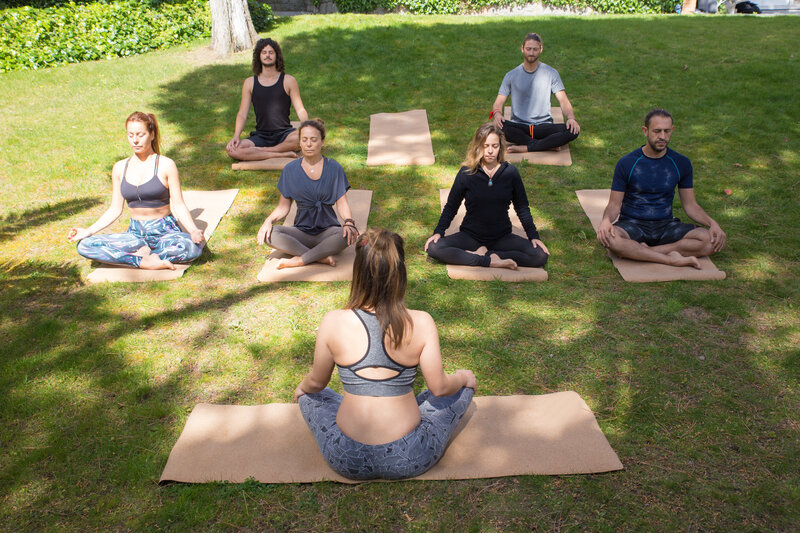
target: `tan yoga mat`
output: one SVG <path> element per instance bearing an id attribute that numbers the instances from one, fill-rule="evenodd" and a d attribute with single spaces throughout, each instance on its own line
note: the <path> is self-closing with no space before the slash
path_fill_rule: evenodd
<path id="1" fill-rule="evenodd" d="M 285 166 L 287 164 L 296 158 L 272 158 L 263 160 L 249 161 L 239 161 L 231 165 L 232 170 L 282 170 Z M 297 121 L 291 121 L 291 126 L 295 128 L 299 128 L 301 122 Z"/>
<path id="2" fill-rule="evenodd" d="M 569 144 L 561 147 L 560 151 L 550 151 L 516 153 L 506 154 L 506 160 L 511 163 L 518 163 L 524 160 L 530 163 L 535 164 L 558 166 L 570 166 L 572 162 Z M 551 114 L 555 123 L 563 123 L 563 113 L 560 107 L 551 107 Z M 507 105 L 504 109 L 504 118 L 510 121 L 511 113 L 511 108 Z"/>
<path id="3" fill-rule="evenodd" d="M 699 258 L 701 269 L 696 269 L 690 266 L 679 267 L 648 262 L 637 261 L 621 258 L 609 251 L 609 256 L 625 281 L 632 282 L 647 282 L 685 280 L 721 280 L 726 278 L 726 273 L 718 269 L 708 256 Z M 602 216 L 610 196 L 610 189 L 589 189 L 575 191 L 581 206 L 589 218 L 593 227 L 596 232 L 602 220 Z"/>
<path id="4" fill-rule="evenodd" d="M 456 431 L 442 459 L 430 470 L 414 479 L 431 480 L 485 478 L 521 475 L 553 475 L 598 473 L 624 469 L 622 464 L 602 432 L 593 414 L 581 397 L 572 390 L 537 396 L 487 396 L 475 398 Z M 325 480 L 354 483 L 334 472 L 325 461 L 296 404 L 273 404 L 250 406 L 198 404 L 191 413 L 181 434 L 170 454 L 160 480 L 193 483 L 224 481 L 239 483 L 251 478 L 263 483 L 317 482 Z"/>
<path id="5" fill-rule="evenodd" d="M 316 263 L 300 267 L 277 270 L 277 266 L 280 260 L 289 256 L 275 250 L 272 251 L 258 275 L 257 279 L 262 282 L 309 281 L 350 281 L 352 277 L 352 270 L 355 257 L 355 251 L 354 246 L 348 246 L 344 251 L 333 257 L 336 262 L 335 267 Z M 371 203 L 372 191 L 350 189 L 347 193 L 347 198 L 358 230 L 362 233 L 366 230 Z M 296 203 L 292 201 L 292 205 L 283 225 L 293 225 L 296 212 Z M 343 225 L 343 219 L 337 213 L 339 221 Z"/>
<path id="6" fill-rule="evenodd" d="M 229 209 L 238 193 L 238 189 L 214 191 L 183 191 L 183 198 L 198 228 L 203 231 L 206 242 L 210 239 L 212 234 L 225 214 Z M 103 265 L 97 268 L 87 276 L 87 281 L 92 283 L 109 282 L 144 282 L 173 280 L 181 277 L 191 264 L 176 264 L 176 270 L 146 270 L 110 265 Z"/>
<path id="7" fill-rule="evenodd" d="M 368 146 L 367 166 L 394 165 L 432 165 L 435 161 L 426 110 L 422 109 L 396 113 L 380 113 L 370 115 L 370 132 Z"/>
<path id="8" fill-rule="evenodd" d="M 451 279 L 458 279 L 482 281 L 491 281 L 495 280 L 511 282 L 534 281 L 546 281 L 549 275 L 543 268 L 519 267 L 516 271 L 504 268 L 479 267 L 460 265 L 446 265 L 448 274 Z M 444 235 L 458 232 L 466 212 L 463 200 L 458 211 Z M 509 214 L 512 224 L 512 232 L 523 237 L 527 237 L 512 205 L 509 209 Z M 446 203 L 450 189 L 440 189 L 440 204 L 442 209 Z"/>

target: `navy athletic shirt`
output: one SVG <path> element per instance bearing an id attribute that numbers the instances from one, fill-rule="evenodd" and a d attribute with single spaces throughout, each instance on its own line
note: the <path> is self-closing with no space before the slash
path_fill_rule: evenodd
<path id="1" fill-rule="evenodd" d="M 621 191 L 625 193 L 620 213 L 620 217 L 644 220 L 664 220 L 673 218 L 672 210 L 675 188 L 688 189 L 693 188 L 693 170 L 688 158 L 668 148 L 664 156 L 656 159 L 647 157 L 641 147 L 620 158 L 616 166 L 611 187 L 612 191 Z"/>

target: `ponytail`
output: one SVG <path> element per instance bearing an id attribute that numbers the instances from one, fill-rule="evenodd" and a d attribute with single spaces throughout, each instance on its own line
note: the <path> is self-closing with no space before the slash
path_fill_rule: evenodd
<path id="1" fill-rule="evenodd" d="M 151 113 L 145 113 L 137 111 L 130 114 L 126 120 L 126 125 L 130 122 L 140 122 L 146 125 L 148 130 L 153 136 L 151 143 L 151 148 L 156 154 L 160 154 L 160 137 L 158 124 L 155 115 Z"/>

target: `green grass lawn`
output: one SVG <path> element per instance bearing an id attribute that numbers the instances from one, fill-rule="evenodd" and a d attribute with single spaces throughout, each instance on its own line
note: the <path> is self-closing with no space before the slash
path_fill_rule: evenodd
<path id="1" fill-rule="evenodd" d="M 158 477 L 193 405 L 199 402 L 250 404 L 291 401 L 293 389 L 310 365 L 316 326 L 324 313 L 345 303 L 348 284 L 258 284 L 256 277 L 267 251 L 254 245 L 257 229 L 277 201 L 277 172 L 233 172 L 222 148 L 232 134 L 242 81 L 249 73 L 249 52 L 218 62 L 199 44 L 130 58 L 0 75 L 0 415 L 0 530 L 353 530 L 480 531 L 797 530 L 800 519 L 800 306 L 799 253 L 800 112 L 797 106 L 800 20 L 796 17 L 556 17 L 518 18 L 375 16 L 304 16 L 278 22 L 272 34 L 284 47 L 288 72 L 297 77 L 307 110 L 330 126 L 326 153 L 343 164 L 353 187 L 374 190 L 370 225 L 389 227 L 405 236 L 410 273 L 408 305 L 430 311 L 439 326 L 446 368 L 474 368 L 482 395 L 536 394 L 575 389 L 588 403 L 626 470 L 602 475 L 525 477 L 445 482 L 279 485 L 157 485 Z M 559 69 L 583 130 L 572 149 L 572 167 L 520 166 L 542 238 L 552 252 L 546 283 L 514 284 L 451 281 L 442 266 L 425 260 L 421 247 L 439 218 L 438 188 L 450 185 L 475 127 L 486 119 L 504 73 L 521 62 L 517 41 L 530 30 L 544 36 L 543 61 Z M 602 250 L 572 191 L 609 186 L 616 159 L 642 144 L 641 119 L 654 106 L 669 108 L 677 120 L 671 146 L 693 159 L 697 200 L 728 232 L 729 246 L 713 260 L 729 276 L 724 282 L 624 283 Z M 128 155 L 123 120 L 132 110 L 155 111 L 162 125 L 165 153 L 176 160 L 185 189 L 241 189 L 199 262 L 176 282 L 85 285 L 90 266 L 65 239 L 70 226 L 89 226 L 109 205 L 112 162 Z M 427 108 L 437 162 L 431 167 L 367 168 L 365 164 L 370 113 Z"/>

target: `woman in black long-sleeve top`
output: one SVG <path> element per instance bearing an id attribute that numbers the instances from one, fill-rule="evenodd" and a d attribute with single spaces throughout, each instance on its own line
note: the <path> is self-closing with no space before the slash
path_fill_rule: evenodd
<path id="1" fill-rule="evenodd" d="M 502 131 L 492 123 L 487 123 L 478 128 L 468 149 L 465 162 L 456 177 L 434 233 L 425 243 L 425 250 L 432 257 L 448 264 L 506 268 L 515 269 L 519 266 L 530 267 L 542 267 L 550 254 L 539 236 L 531 215 L 527 197 L 521 177 L 516 167 L 504 161 L 506 143 Z M 466 213 L 458 232 L 446 237 L 444 235 L 463 200 L 465 201 Z M 512 225 L 508 215 L 508 206 L 512 203 L 527 235 L 527 239 L 512 233 Z"/>

